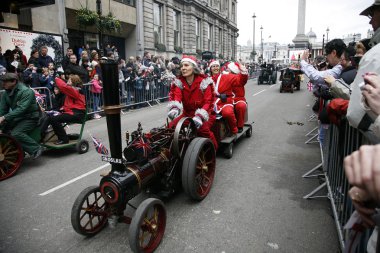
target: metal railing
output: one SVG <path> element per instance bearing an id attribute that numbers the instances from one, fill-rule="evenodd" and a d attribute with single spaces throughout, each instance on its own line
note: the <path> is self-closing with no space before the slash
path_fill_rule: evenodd
<path id="1" fill-rule="evenodd" d="M 320 142 L 320 146 L 322 162 L 304 175 L 303 178 L 318 177 L 324 182 L 310 193 L 304 196 L 305 199 L 311 199 L 321 197 L 325 197 L 330 200 L 341 249 L 344 251 L 346 241 L 348 240 L 348 233 L 343 228 L 351 216 L 354 211 L 353 205 L 348 193 L 350 186 L 346 177 L 343 162 L 344 158 L 360 148 L 363 144 L 372 145 L 379 143 L 379 139 L 369 132 L 364 133 L 350 126 L 347 120 L 343 120 L 340 126 L 330 125 L 325 136 L 323 146 Z M 356 252 L 366 252 L 366 247 L 371 231 L 367 229 L 361 236 L 359 245 Z M 323 188 L 327 188 L 327 195 L 317 195 Z M 314 174 L 318 170 L 323 170 L 318 172 L 320 174 Z"/>

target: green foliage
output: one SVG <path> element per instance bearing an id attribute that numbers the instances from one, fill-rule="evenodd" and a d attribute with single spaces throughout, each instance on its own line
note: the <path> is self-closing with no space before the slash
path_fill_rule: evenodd
<path id="1" fill-rule="evenodd" d="M 76 19 L 79 26 L 92 26 L 96 24 L 98 20 L 98 16 L 96 12 L 95 12 L 83 7 L 76 11 L 77 17 Z"/>
<path id="2" fill-rule="evenodd" d="M 183 53 L 183 51 L 182 47 L 178 46 L 175 46 L 174 49 L 175 52 L 178 53 Z"/>
<path id="3" fill-rule="evenodd" d="M 224 58 L 223 54 L 219 54 L 219 59 L 224 59 Z"/>
<path id="4" fill-rule="evenodd" d="M 115 18 L 112 13 L 110 13 L 106 16 L 103 16 L 101 17 L 100 28 L 98 24 L 98 29 L 111 31 L 111 32 L 115 31 L 119 31 L 121 27 L 120 21 Z"/>
<path id="5" fill-rule="evenodd" d="M 157 50 L 162 52 L 166 51 L 166 46 L 165 45 L 160 43 L 156 43 L 155 46 L 157 49 Z"/>

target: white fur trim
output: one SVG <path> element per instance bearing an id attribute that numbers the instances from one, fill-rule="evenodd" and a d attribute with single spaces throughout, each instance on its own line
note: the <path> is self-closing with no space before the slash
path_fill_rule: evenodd
<path id="1" fill-rule="evenodd" d="M 240 72 L 240 70 L 237 65 L 233 62 L 229 63 L 227 66 L 231 71 L 232 72 L 236 74 L 239 74 Z"/>
<path id="2" fill-rule="evenodd" d="M 221 66 L 220 65 L 219 61 L 215 60 L 216 61 L 212 61 L 209 65 L 210 69 L 213 65 Z"/>
<path id="3" fill-rule="evenodd" d="M 183 62 L 189 62 L 193 64 L 195 65 L 193 66 L 197 66 L 197 64 L 193 59 L 189 58 L 184 58 L 181 60 L 181 64 Z"/>
<path id="4" fill-rule="evenodd" d="M 209 119 L 209 115 L 207 111 L 201 108 L 200 108 L 195 111 L 195 115 L 197 115 L 201 116 L 202 120 L 204 121 L 208 121 Z"/>
<path id="5" fill-rule="evenodd" d="M 175 79 L 174 82 L 175 85 L 182 90 L 183 90 L 183 85 L 182 81 L 178 80 L 180 79 Z"/>
<path id="6" fill-rule="evenodd" d="M 181 102 L 177 101 L 170 101 L 167 106 L 168 110 L 168 112 L 172 110 L 173 108 L 177 108 L 180 112 L 180 114 L 183 108 L 183 106 Z"/>
<path id="7" fill-rule="evenodd" d="M 209 85 L 214 83 L 213 82 L 213 81 L 211 77 L 208 77 L 206 78 L 201 81 L 200 88 L 202 91 L 206 90 Z"/>

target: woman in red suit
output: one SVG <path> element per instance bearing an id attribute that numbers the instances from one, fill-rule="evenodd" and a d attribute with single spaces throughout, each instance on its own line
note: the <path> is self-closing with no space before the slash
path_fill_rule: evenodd
<path id="1" fill-rule="evenodd" d="M 228 68 L 232 73 L 236 74 L 238 81 L 234 83 L 233 88 L 233 92 L 235 96 L 234 99 L 234 105 L 237 123 L 238 131 L 239 133 L 243 131 L 243 129 L 245 118 L 245 114 L 247 109 L 247 105 L 245 97 L 245 87 L 244 87 L 247 82 L 248 78 L 248 72 L 246 68 L 242 65 L 235 62 L 232 62 L 228 64 Z"/>
<path id="2" fill-rule="evenodd" d="M 215 120 L 215 115 L 213 112 L 213 107 L 215 98 L 213 90 L 213 83 L 212 79 L 204 75 L 200 74 L 200 70 L 197 66 L 196 59 L 190 56 L 186 56 L 181 60 L 180 69 L 181 73 L 175 80 L 170 92 L 168 110 L 168 117 L 173 120 L 169 125 L 169 127 L 174 127 L 182 117 L 191 117 L 193 120 L 198 130 L 197 132 L 198 136 L 209 138 L 213 143 L 216 151 L 217 147 L 217 143 L 214 135 L 210 128 Z"/>
<path id="3" fill-rule="evenodd" d="M 235 134 L 238 132 L 237 123 L 234 111 L 233 98 L 233 86 L 237 86 L 237 83 L 239 80 L 237 76 L 232 74 L 224 73 L 220 73 L 220 65 L 218 61 L 212 61 L 209 66 L 210 68 L 211 76 L 214 82 L 215 86 L 215 93 L 217 98 L 215 102 L 215 107 L 216 113 L 221 114 L 223 118 L 227 120 L 231 133 L 231 134 Z"/>

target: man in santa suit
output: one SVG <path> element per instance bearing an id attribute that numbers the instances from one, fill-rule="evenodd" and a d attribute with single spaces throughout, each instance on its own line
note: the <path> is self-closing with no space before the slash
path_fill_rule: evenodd
<path id="1" fill-rule="evenodd" d="M 243 131 L 243 128 L 245 120 L 245 114 L 247 109 L 247 105 L 245 97 L 245 87 L 244 87 L 247 82 L 248 78 L 248 73 L 247 69 L 243 65 L 236 62 L 232 62 L 227 65 L 229 71 L 232 73 L 236 74 L 238 81 L 234 83 L 233 88 L 233 92 L 235 96 L 234 99 L 234 103 L 233 101 L 234 106 L 237 123 L 238 131 L 239 133 Z"/>
<path id="2" fill-rule="evenodd" d="M 217 141 L 211 129 L 212 124 L 215 120 L 215 116 L 213 109 L 215 98 L 213 90 L 213 82 L 211 78 L 205 75 L 200 74 L 200 70 L 197 65 L 196 61 L 197 60 L 190 56 L 184 56 L 180 64 L 180 70 L 181 74 L 176 78 L 170 92 L 168 108 L 168 117 L 172 120 L 168 127 L 175 127 L 179 120 L 183 117 L 191 117 L 193 120 L 198 130 L 197 135 L 202 137 L 209 138 L 213 143 L 216 151 L 217 149 Z"/>
<path id="3" fill-rule="evenodd" d="M 215 60 L 209 64 L 210 69 L 210 73 L 215 85 L 215 93 L 217 98 L 215 102 L 215 109 L 216 113 L 221 114 L 223 118 L 227 120 L 231 134 L 236 134 L 238 131 L 236 119 L 234 111 L 233 98 L 233 86 L 237 86 L 238 79 L 237 75 L 226 73 L 220 73 L 220 66 L 219 62 Z"/>

